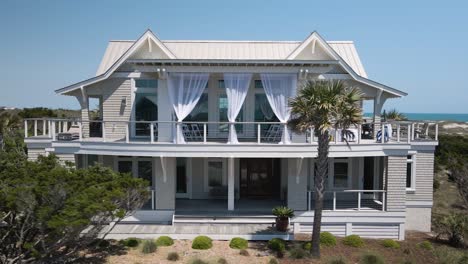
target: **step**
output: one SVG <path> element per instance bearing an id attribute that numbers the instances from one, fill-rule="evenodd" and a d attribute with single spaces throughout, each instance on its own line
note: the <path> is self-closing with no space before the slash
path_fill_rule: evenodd
<path id="1" fill-rule="evenodd" d="M 272 215 L 174 215 L 173 223 L 179 223 L 208 224 L 274 224 L 276 217 Z"/>

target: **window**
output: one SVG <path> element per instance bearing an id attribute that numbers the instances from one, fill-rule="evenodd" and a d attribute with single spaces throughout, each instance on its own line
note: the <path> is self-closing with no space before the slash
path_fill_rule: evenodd
<path id="1" fill-rule="evenodd" d="M 415 188 L 415 165 L 414 158 L 415 160 L 415 155 L 408 155 L 407 157 L 407 161 L 406 180 L 406 188 L 409 190 L 414 190 Z"/>
<path id="2" fill-rule="evenodd" d="M 123 173 L 128 173 L 132 174 L 132 161 L 128 160 L 124 160 L 122 161 L 118 161 L 118 172 Z"/>
<path id="3" fill-rule="evenodd" d="M 340 189 L 345 188 L 349 188 L 349 182 L 350 178 L 349 171 L 349 166 L 348 159 L 334 159 L 333 166 L 333 188 L 337 188 Z"/>
<path id="4" fill-rule="evenodd" d="M 255 121 L 258 122 L 277 122 L 278 120 L 275 115 L 269 103 L 265 94 L 261 93 L 257 94 L 255 94 L 255 108 L 254 113 Z"/>
<path id="5" fill-rule="evenodd" d="M 184 120 L 187 121 L 208 121 L 208 93 L 203 93 L 194 109 L 191 112 Z"/>
<path id="6" fill-rule="evenodd" d="M 152 164 L 153 163 L 149 160 L 144 160 L 142 161 L 138 161 L 138 177 L 147 181 L 148 181 L 148 186 L 153 186 Z"/>
<path id="7" fill-rule="evenodd" d="M 228 116 L 227 118 L 228 108 L 228 101 L 227 96 L 226 94 L 222 94 L 218 96 L 219 117 L 219 121 L 222 122 L 228 122 Z M 242 122 L 243 120 L 245 103 L 243 105 L 238 115 L 237 114 L 236 122 Z M 228 132 L 229 130 L 229 125 L 227 124 L 220 124 L 219 127 L 219 132 Z M 236 132 L 238 133 L 242 133 L 243 131 L 243 127 L 241 124 L 237 124 L 236 127 Z"/>
<path id="8" fill-rule="evenodd" d="M 98 155 L 87 155 L 87 163 L 88 167 L 90 167 L 95 166 L 98 162 Z"/>
<path id="9" fill-rule="evenodd" d="M 218 88 L 223 89 L 225 89 L 225 84 L 224 80 L 218 80 Z"/>
<path id="10" fill-rule="evenodd" d="M 136 92 L 134 102 L 134 117 L 135 121 L 158 121 L 157 89 L 157 80 L 153 80 L 137 79 L 135 82 Z M 150 128 L 149 124 L 145 123 L 135 123 L 135 136 L 150 136 Z M 158 130 L 156 128 L 155 132 Z"/>
<path id="11" fill-rule="evenodd" d="M 263 89 L 263 84 L 261 80 L 256 80 L 255 79 L 254 84 L 255 89 Z"/>
<path id="12" fill-rule="evenodd" d="M 205 172 L 205 191 L 210 191 L 210 189 L 225 186 L 227 181 L 226 176 L 227 171 L 226 170 L 226 166 L 225 162 L 221 159 L 208 159 L 206 163 L 205 162 L 206 167 Z"/>

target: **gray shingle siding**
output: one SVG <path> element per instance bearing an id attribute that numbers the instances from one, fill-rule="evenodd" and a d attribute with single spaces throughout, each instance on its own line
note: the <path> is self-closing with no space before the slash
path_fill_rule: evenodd
<path id="1" fill-rule="evenodd" d="M 406 156 L 388 156 L 387 159 L 386 180 L 387 182 L 387 211 L 405 211 L 406 205 L 405 203 L 406 199 L 406 168 L 407 164 L 406 160 Z"/>
<path id="2" fill-rule="evenodd" d="M 415 169 L 416 173 L 415 192 L 407 192 L 407 201 L 433 201 L 433 189 L 434 167 L 434 152 L 417 152 L 415 162 L 416 166 Z"/>

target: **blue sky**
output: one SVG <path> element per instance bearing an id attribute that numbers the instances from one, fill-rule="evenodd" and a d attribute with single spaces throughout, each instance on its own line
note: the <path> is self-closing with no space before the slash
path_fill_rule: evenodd
<path id="1" fill-rule="evenodd" d="M 468 3 L 448 1 L 348 1 L 274 1 L 222 1 L 218 0 L 204 1 L 97 1 L 93 0 L 69 1 L 44 1 L 2 0 L 0 4 L 0 90 L 0 105 L 21 107 L 44 106 L 50 107 L 79 108 L 75 98 L 55 95 L 54 90 L 93 76 L 109 39 L 136 39 L 149 27 L 162 39 L 217 39 L 240 40 L 302 40 L 315 29 L 327 40 L 354 40 L 370 78 L 409 93 L 408 97 L 386 101 L 386 108 L 396 108 L 404 112 L 415 112 L 468 113 L 468 49 Z"/>

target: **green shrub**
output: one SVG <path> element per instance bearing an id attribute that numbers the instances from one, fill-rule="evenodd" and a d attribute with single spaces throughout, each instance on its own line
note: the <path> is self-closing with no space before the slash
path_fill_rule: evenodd
<path id="1" fill-rule="evenodd" d="M 237 249 L 246 249 L 248 246 L 248 241 L 242 238 L 236 237 L 232 239 L 231 238 L 230 245 L 229 243 L 230 248 Z"/>
<path id="2" fill-rule="evenodd" d="M 209 264 L 209 263 L 198 258 L 194 258 L 196 259 L 193 259 L 188 263 L 193 264 Z"/>
<path id="3" fill-rule="evenodd" d="M 268 264 L 279 264 L 278 260 L 275 258 L 271 258 L 268 262 Z"/>
<path id="4" fill-rule="evenodd" d="M 140 241 L 139 239 L 135 238 L 128 238 L 124 240 L 123 239 L 122 243 L 124 246 L 129 247 L 137 247 L 139 245 Z"/>
<path id="5" fill-rule="evenodd" d="M 380 256 L 376 254 L 372 253 L 365 253 L 361 258 L 359 263 L 362 264 L 383 264 L 385 263 L 384 259 Z"/>
<path id="6" fill-rule="evenodd" d="M 289 251 L 289 254 L 290 258 L 297 259 L 302 259 L 306 257 L 307 255 L 307 253 L 303 248 L 299 247 L 295 247 Z"/>
<path id="7" fill-rule="evenodd" d="M 179 254 L 176 252 L 170 252 L 169 254 L 168 252 L 167 260 L 172 261 L 178 261 L 180 258 Z"/>
<path id="8" fill-rule="evenodd" d="M 433 250 L 433 245 L 428 241 L 424 241 L 420 243 L 419 242 L 418 247 L 428 250 Z"/>
<path id="9" fill-rule="evenodd" d="M 192 248 L 195 249 L 203 249 L 201 250 L 210 249 L 212 246 L 212 239 L 206 236 L 198 236 L 193 240 L 192 244 Z"/>
<path id="10" fill-rule="evenodd" d="M 285 245 L 286 245 L 284 240 L 279 238 L 274 238 L 268 241 L 268 248 L 276 252 L 283 252 L 285 249 Z"/>
<path id="11" fill-rule="evenodd" d="M 381 242 L 381 243 L 384 247 L 389 248 L 398 249 L 400 248 L 400 244 L 396 241 L 391 239 L 386 239 Z"/>
<path id="12" fill-rule="evenodd" d="M 219 264 L 227 264 L 228 263 L 226 259 L 221 257 L 221 258 L 218 259 L 216 263 Z"/>
<path id="13" fill-rule="evenodd" d="M 345 258 L 341 256 L 337 257 L 333 257 L 328 260 L 327 264 L 346 264 L 347 262 Z"/>
<path id="14" fill-rule="evenodd" d="M 239 252 L 240 255 L 245 256 L 249 256 L 250 255 L 248 251 L 245 249 L 241 249 Z"/>
<path id="15" fill-rule="evenodd" d="M 279 206 L 274 208 L 273 207 L 272 214 L 278 217 L 286 217 L 290 218 L 294 216 L 294 211 L 290 208 L 283 206 Z"/>
<path id="16" fill-rule="evenodd" d="M 437 191 L 440 187 L 440 181 L 438 179 L 434 179 L 433 183 L 433 187 L 434 191 Z"/>
<path id="17" fill-rule="evenodd" d="M 162 236 L 160 237 L 156 240 L 157 247 L 158 246 L 170 246 L 174 244 L 174 242 L 172 238 L 168 236 Z"/>
<path id="18" fill-rule="evenodd" d="M 312 247 L 312 243 L 310 242 L 305 242 L 303 245 L 303 249 L 309 251 L 310 251 Z"/>
<path id="19" fill-rule="evenodd" d="M 360 236 L 356 235 L 348 235 L 350 236 L 346 236 L 343 240 L 343 244 L 348 246 L 355 247 L 362 247 L 364 244 L 364 242 Z"/>
<path id="20" fill-rule="evenodd" d="M 147 254 L 152 253 L 156 251 L 157 247 L 156 243 L 152 240 L 144 240 L 141 251 L 142 253 Z"/>
<path id="21" fill-rule="evenodd" d="M 336 244 L 336 239 L 334 235 L 329 232 L 322 232 L 320 235 L 320 244 L 324 246 L 335 246 Z"/>
<path id="22" fill-rule="evenodd" d="M 434 250 L 434 254 L 440 264 L 467 264 L 468 262 L 468 255 L 464 254 L 460 251 L 456 249 L 450 247 L 444 246 L 440 246 L 442 247 L 436 247 Z"/>
<path id="23" fill-rule="evenodd" d="M 457 247 L 464 247 L 465 240 L 468 240 L 468 214 L 464 213 L 450 213 L 452 214 L 436 217 L 434 219 L 434 229 L 438 234 L 440 236 L 444 237 L 448 237 L 450 245 Z"/>

